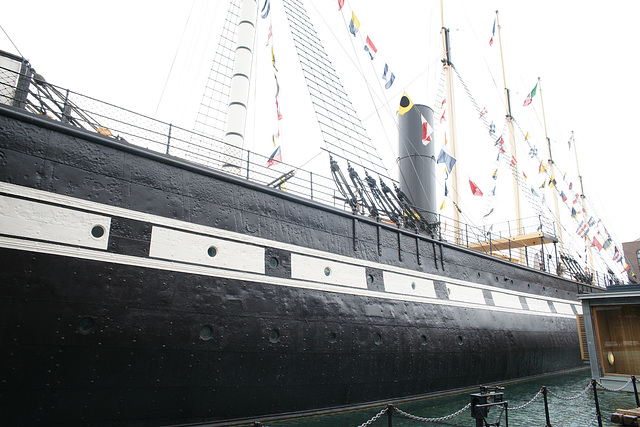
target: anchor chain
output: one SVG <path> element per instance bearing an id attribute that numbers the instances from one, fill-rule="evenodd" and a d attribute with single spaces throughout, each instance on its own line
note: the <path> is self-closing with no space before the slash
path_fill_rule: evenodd
<path id="1" fill-rule="evenodd" d="M 400 414 L 406 417 L 417 421 L 426 422 L 437 422 L 447 420 L 455 417 L 461 414 L 470 408 L 471 404 L 470 403 L 465 406 L 456 412 L 449 415 L 443 417 L 433 418 L 428 418 L 416 416 L 408 413 L 394 406 L 394 409 Z"/>

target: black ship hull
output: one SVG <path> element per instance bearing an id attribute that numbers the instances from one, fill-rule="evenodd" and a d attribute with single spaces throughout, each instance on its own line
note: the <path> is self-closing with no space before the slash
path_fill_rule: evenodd
<path id="1" fill-rule="evenodd" d="M 40 117 L 0 106 L 0 195 L 2 199 L 0 320 L 0 422 L 4 425 L 35 424 L 166 424 L 219 420 L 322 408 L 407 396 L 570 369 L 582 365 L 576 324 L 578 283 L 295 196 Z"/>

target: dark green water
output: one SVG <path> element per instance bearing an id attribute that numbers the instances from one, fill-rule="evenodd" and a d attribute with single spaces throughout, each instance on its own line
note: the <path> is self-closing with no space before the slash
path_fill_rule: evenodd
<path id="1" fill-rule="evenodd" d="M 590 371 L 584 370 L 579 372 L 529 381 L 506 386 L 504 398 L 512 409 L 524 404 L 531 400 L 543 385 L 550 391 L 564 398 L 580 395 L 590 383 Z M 573 400 L 564 400 L 548 394 L 548 398 L 551 426 L 597 426 L 593 391 L 591 387 L 585 394 Z M 376 408 L 279 421 L 271 421 L 263 424 L 269 427 L 318 427 L 323 426 L 356 427 L 368 421 L 386 406 L 382 405 Z M 427 418 L 442 417 L 456 412 L 470 402 L 469 392 L 438 398 L 432 398 L 396 405 L 399 409 L 416 416 Z M 634 394 L 628 393 L 617 393 L 606 391 L 598 386 L 597 392 L 604 426 L 614 426 L 610 421 L 611 414 L 618 408 L 628 409 L 636 407 Z M 508 426 L 545 426 L 545 418 L 543 398 L 541 394 L 538 399 L 524 409 L 508 411 Z M 471 418 L 470 409 L 449 420 L 434 423 L 411 420 L 397 413 L 393 413 L 392 422 L 393 426 L 475 426 L 475 420 Z M 370 425 L 376 427 L 386 427 L 389 422 L 386 413 Z M 500 411 L 494 407 L 489 413 L 488 420 L 493 421 Z M 505 426 L 505 418 L 503 414 L 500 425 Z"/>

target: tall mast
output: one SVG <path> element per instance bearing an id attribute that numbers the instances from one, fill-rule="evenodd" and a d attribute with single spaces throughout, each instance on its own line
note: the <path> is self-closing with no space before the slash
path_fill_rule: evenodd
<path id="1" fill-rule="evenodd" d="M 549 162 L 552 180 L 556 178 L 554 162 L 552 156 L 550 139 L 548 136 L 545 112 L 544 108 L 543 95 L 541 87 L 541 81 L 538 77 L 538 90 L 540 93 L 540 97 L 542 109 L 544 127 L 545 131 L 545 137 L 547 141 L 548 152 L 549 158 L 548 162 Z M 558 243 L 560 252 L 563 252 L 563 245 L 561 224 L 560 222 L 559 207 L 557 191 L 554 189 L 553 193 L 554 201 L 555 214 L 556 224 L 556 230 L 559 243 Z"/>
<path id="2" fill-rule="evenodd" d="M 243 0 L 241 4 L 233 68 L 224 141 L 225 145 L 223 163 L 223 169 L 234 174 L 239 174 L 242 160 L 242 151 L 244 139 L 246 119 L 253 53 L 258 5 L 256 0 Z"/>
<path id="3" fill-rule="evenodd" d="M 572 132 L 571 137 L 571 141 L 573 141 L 574 152 L 575 156 L 576 165 L 580 186 L 580 195 L 583 207 L 582 212 L 583 220 L 586 225 L 588 221 L 586 212 L 584 208 L 585 197 L 584 193 L 582 177 L 580 173 L 579 164 L 578 160 L 577 147 L 573 131 Z M 594 271 L 593 263 L 592 248 L 590 243 L 587 246 L 589 261 L 589 267 L 592 272 Z"/>
<path id="4" fill-rule="evenodd" d="M 496 20 L 498 31 L 501 61 L 505 94 L 506 116 L 508 128 L 510 149 L 513 157 L 516 158 L 516 150 L 514 126 L 510 103 L 510 93 L 507 87 L 501 36 L 501 27 L 499 21 L 498 11 L 496 9 Z M 519 180 L 518 179 L 517 167 L 514 166 L 512 173 L 513 179 L 514 202 L 517 225 L 517 235 L 523 235 L 522 220 L 520 198 Z"/>
<path id="5" fill-rule="evenodd" d="M 445 28 L 444 23 L 443 0 L 440 0 L 440 5 L 442 30 L 443 50 L 443 57 L 442 61 L 446 77 L 446 89 L 447 102 L 449 110 L 448 125 L 450 150 L 453 157 L 457 159 L 456 148 L 455 106 L 453 92 L 452 64 L 450 54 L 449 29 Z M 460 225 L 459 210 L 459 187 L 457 168 L 454 167 L 452 171 L 450 171 L 452 179 L 452 198 L 454 205 L 453 216 L 455 229 L 458 229 Z M 456 240 L 460 240 L 461 236 L 456 235 Z"/>

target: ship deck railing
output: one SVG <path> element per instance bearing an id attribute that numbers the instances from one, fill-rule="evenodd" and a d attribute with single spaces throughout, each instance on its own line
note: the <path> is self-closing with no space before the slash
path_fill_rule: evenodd
<path id="1" fill-rule="evenodd" d="M 333 178 L 281 162 L 269 167 L 269 157 L 248 150 L 229 145 L 223 141 L 158 120 L 51 84 L 31 69 L 27 60 L 0 51 L 0 103 L 20 109 L 131 144 L 181 159 L 219 171 L 229 172 L 228 164 L 236 165 L 232 171 L 236 176 L 324 204 L 347 210 L 352 210 L 337 191 Z M 557 238 L 549 233 L 552 228 L 538 217 L 521 220 L 524 235 L 518 236 L 515 232 L 515 221 L 488 228 L 469 225 L 438 214 L 420 211 L 423 217 L 436 218 L 435 226 L 427 231 L 430 237 L 451 243 L 521 265 L 569 278 L 576 281 L 603 287 L 614 283 L 615 276 L 600 273 L 585 274 L 575 267 L 569 268 L 563 259 L 572 257 L 557 252 Z M 402 227 L 407 224 L 397 224 L 383 216 L 375 219 Z M 363 208 L 359 212 L 366 215 Z"/>

